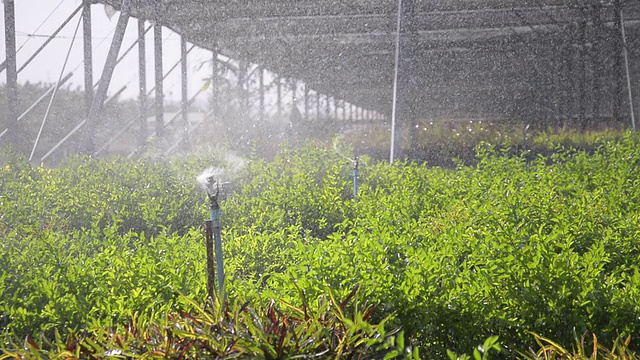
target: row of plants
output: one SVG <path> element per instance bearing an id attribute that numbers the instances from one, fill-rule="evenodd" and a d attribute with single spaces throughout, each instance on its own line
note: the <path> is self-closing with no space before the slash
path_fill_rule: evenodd
<path id="1" fill-rule="evenodd" d="M 516 121 L 469 120 L 463 121 L 442 119 L 438 120 L 420 122 L 414 127 L 405 129 L 402 133 L 404 152 L 418 162 L 427 162 L 432 166 L 442 166 L 454 169 L 458 161 L 471 166 L 476 164 L 475 147 L 482 142 L 492 143 L 496 148 L 509 147 L 512 154 L 518 155 L 526 152 L 534 156 L 540 154 L 551 157 L 557 147 L 572 148 L 593 152 L 603 140 L 618 141 L 624 136 L 625 132 L 618 123 L 619 130 L 612 126 L 605 130 L 595 129 L 578 131 L 562 127 Z M 345 139 L 361 154 L 366 154 L 378 160 L 389 159 L 390 131 L 385 127 L 371 127 L 351 130 Z M 412 141 L 412 149 L 407 147 Z"/>
<path id="2" fill-rule="evenodd" d="M 23 346 L 9 339 L 8 346 L 3 346 L 4 354 L 0 358 L 62 358 L 69 359 L 92 358 L 128 358 L 132 357 L 186 359 L 190 358 L 249 359 L 317 358 L 388 359 L 394 358 L 419 359 L 419 350 L 406 344 L 402 330 L 385 330 L 386 319 L 375 325 L 368 322 L 374 309 L 372 305 L 359 303 L 356 286 L 344 301 L 337 301 L 330 290 L 316 307 L 311 307 L 304 303 L 299 307 L 286 303 L 277 303 L 273 301 L 265 308 L 251 306 L 250 302 L 240 299 L 224 304 L 214 298 L 203 306 L 185 297 L 180 297 L 181 305 L 190 310 L 170 313 L 161 319 L 134 315 L 119 331 L 112 328 L 97 328 L 90 332 L 71 333 L 64 337 L 56 331 L 54 339 L 26 337 Z"/>
<path id="3" fill-rule="evenodd" d="M 359 197 L 353 198 L 351 164 L 331 149 L 284 150 L 273 162 L 250 158 L 238 178 L 230 178 L 234 190 L 223 201 L 223 232 L 228 299 L 247 299 L 256 304 L 268 304 L 272 298 L 291 305 L 327 297 L 327 288 L 344 300 L 357 285 L 363 298 L 377 307 L 369 322 L 403 329 L 406 346 L 439 359 L 470 351 L 493 335 L 499 337 L 506 356 L 516 356 L 535 344 L 530 331 L 558 340 L 558 346 L 569 347 L 576 333 L 596 332 L 601 342 L 611 344 L 629 334 L 639 334 L 640 292 L 639 195 L 640 152 L 636 135 L 630 133 L 615 141 L 602 138 L 591 152 L 557 148 L 553 156 L 511 156 L 511 150 L 487 145 L 478 146 L 476 165 L 450 169 L 401 162 L 391 165 L 361 159 Z M 224 163 L 214 156 L 163 163 L 75 159 L 49 171 L 6 156 L 0 176 L 1 195 L 0 254 L 0 325 L 10 339 L 43 334 L 50 339 L 73 330 L 117 328 L 135 316 L 157 320 L 192 310 L 179 294 L 195 299 L 206 298 L 205 253 L 201 224 L 207 215 L 204 195 L 195 182 L 195 175 L 206 166 Z M 633 352 L 638 347 L 631 341 L 626 348 Z"/>

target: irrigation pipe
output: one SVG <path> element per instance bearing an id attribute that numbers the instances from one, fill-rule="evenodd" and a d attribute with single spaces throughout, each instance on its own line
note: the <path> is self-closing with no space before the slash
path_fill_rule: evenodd
<path id="1" fill-rule="evenodd" d="M 218 291 L 220 299 L 225 299 L 222 301 L 223 307 L 226 303 L 226 294 L 224 290 L 224 272 L 223 255 L 221 239 L 220 218 L 220 209 L 218 200 L 219 192 L 219 182 L 212 177 L 207 178 L 208 186 L 208 191 L 207 189 L 210 205 L 210 214 L 212 223 L 215 249 L 215 253 L 217 269 Z M 215 190 L 213 189 L 215 184 Z"/>
<path id="2" fill-rule="evenodd" d="M 28 161 L 31 161 L 36 149 L 42 134 L 42 132 L 56 96 L 59 85 L 63 77 L 65 69 L 69 59 L 73 46 L 75 42 L 75 38 L 79 29 L 80 24 L 82 20 L 80 16 L 72 40 L 65 58 L 65 60 L 57 82 L 52 94 L 51 98 L 44 116 L 37 136 Z"/>

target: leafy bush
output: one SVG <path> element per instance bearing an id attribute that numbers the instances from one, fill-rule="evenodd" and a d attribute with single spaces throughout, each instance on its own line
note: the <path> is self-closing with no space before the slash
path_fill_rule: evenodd
<path id="1" fill-rule="evenodd" d="M 637 135 L 628 133 L 618 140 L 597 139 L 591 152 L 559 148 L 550 156 L 512 155 L 512 149 L 483 145 L 476 148 L 476 165 L 449 169 L 399 162 L 393 165 L 361 162 L 359 198 L 352 198 L 351 164 L 331 151 L 311 148 L 284 151 L 271 163 L 250 159 L 233 191 L 222 203 L 226 279 L 230 299 L 246 298 L 260 304 L 276 298 L 291 304 L 302 304 L 301 292 L 309 299 L 320 298 L 329 288 L 344 299 L 353 287 L 361 285 L 362 296 L 380 307 L 371 320 L 377 323 L 394 313 L 390 325 L 404 329 L 407 342 L 438 359 L 469 351 L 491 336 L 499 336 L 509 357 L 531 346 L 530 330 L 550 337 L 566 348 L 576 332 L 595 331 L 604 343 L 612 343 L 622 334 L 640 334 L 640 270 L 640 215 L 640 153 Z M 205 295 L 205 257 L 199 225 L 207 216 L 202 197 L 192 179 L 208 160 L 158 164 L 75 160 L 57 169 L 48 170 L 13 161 L 1 170 L 0 256 L 7 261 L 0 262 L 0 326 L 17 336 L 84 327 L 95 328 L 117 324 L 137 313 L 153 319 L 183 310 L 177 292 L 199 299 Z"/>

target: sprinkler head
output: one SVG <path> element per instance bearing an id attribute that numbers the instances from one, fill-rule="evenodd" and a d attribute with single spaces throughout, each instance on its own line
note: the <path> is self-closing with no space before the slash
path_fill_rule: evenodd
<path id="1" fill-rule="evenodd" d="M 219 184 L 212 175 L 206 179 L 207 183 L 206 189 L 207 189 L 208 196 L 212 206 L 217 206 L 217 202 L 219 193 Z"/>

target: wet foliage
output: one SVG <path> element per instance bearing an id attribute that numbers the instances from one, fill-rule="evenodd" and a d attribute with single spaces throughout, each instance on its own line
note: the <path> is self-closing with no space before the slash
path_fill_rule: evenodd
<path id="1" fill-rule="evenodd" d="M 386 323 L 389 328 L 403 328 L 406 345 L 439 358 L 471 351 L 496 335 L 506 354 L 514 355 L 536 345 L 530 331 L 554 339 L 560 347 L 570 347 L 576 333 L 595 332 L 601 343 L 613 344 L 621 336 L 639 334 L 640 294 L 639 191 L 640 155 L 637 136 L 630 133 L 615 141 L 597 139 L 591 152 L 567 149 L 558 144 L 552 156 L 512 156 L 512 151 L 484 144 L 476 147 L 477 165 L 448 169 L 402 162 L 391 165 L 360 159 L 360 196 L 353 198 L 351 164 L 331 149 L 308 148 L 284 151 L 271 162 L 250 158 L 223 203 L 223 234 L 228 295 L 232 302 L 246 299 L 259 306 L 277 298 L 278 304 L 314 304 L 309 308 L 320 312 L 317 302 L 330 292 L 338 299 L 346 299 L 357 285 L 360 297 L 378 308 L 370 317 L 370 324 Z M 116 162 L 76 159 L 54 170 L 44 170 L 19 161 L 4 162 L 2 170 L 0 269 L 0 325 L 10 338 L 45 335 L 49 339 L 72 330 L 116 328 L 136 316 L 154 321 L 193 310 L 179 294 L 195 299 L 206 298 L 205 248 L 200 225 L 206 217 L 205 198 L 195 183 L 196 168 L 202 170 L 207 160 L 165 164 Z M 632 340 L 628 351 L 637 350 Z M 351 306 L 350 315 L 360 312 Z"/>

